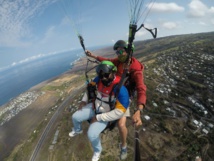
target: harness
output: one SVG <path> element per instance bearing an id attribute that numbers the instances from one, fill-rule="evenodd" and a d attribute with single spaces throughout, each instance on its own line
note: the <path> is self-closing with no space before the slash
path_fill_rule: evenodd
<path id="1" fill-rule="evenodd" d="M 100 92 L 103 92 L 100 94 L 107 95 L 108 95 L 108 100 L 106 99 L 107 100 L 103 100 L 103 99 L 96 96 L 96 99 L 109 105 L 111 111 L 112 109 L 113 111 L 116 100 L 116 96 L 114 91 L 118 84 L 120 80 L 118 76 L 117 75 L 113 81 L 112 81 L 111 85 L 107 87 L 105 85 L 104 87 L 100 80 L 99 81 L 97 84 L 97 87 Z M 114 96 L 114 99 L 112 99 L 112 96 Z M 105 88 L 105 90 L 102 89 Z"/>
<path id="2" fill-rule="evenodd" d="M 129 96 L 133 98 L 135 95 L 136 87 L 136 83 L 137 82 L 133 81 L 132 75 L 134 74 L 135 70 L 131 68 L 131 72 L 129 68 L 129 70 L 124 77 L 124 79 L 122 83 L 121 81 L 121 86 L 124 85 L 127 89 L 129 93 Z M 142 62 L 139 62 L 136 58 L 135 63 L 139 63 L 140 65 L 139 69 L 138 70 L 142 72 L 143 71 L 143 67 L 141 63 Z M 117 61 L 116 63 L 115 61 L 115 67 L 116 65 L 119 70 L 120 66 L 121 63 Z"/>
<path id="3" fill-rule="evenodd" d="M 99 100 L 101 103 L 100 107 L 102 105 L 102 101 L 103 102 L 109 105 L 110 109 L 111 110 L 109 111 L 114 110 L 116 101 L 116 97 L 117 98 L 114 92 L 115 89 L 118 88 L 118 84 L 119 82 L 117 77 L 115 81 L 116 82 L 112 82 L 114 83 L 108 95 L 108 101 L 102 100 L 102 98 L 97 97 L 97 93 L 98 87 L 97 87 L 99 83 L 100 83 L 99 81 L 96 87 L 96 82 L 90 82 L 87 87 L 89 96 L 88 97 L 92 103 L 94 111 L 95 111 L 95 114 L 100 114 L 100 113 L 96 111 L 95 102 L 95 100 Z M 107 126 L 106 127 L 102 132 L 103 134 L 105 131 L 105 130 L 109 129 L 109 131 L 113 130 L 116 125 L 117 121 L 117 120 L 113 121 L 108 122 Z M 90 120 L 87 121 L 90 123 Z M 114 96 L 114 98 L 111 97 Z"/>
<path id="4" fill-rule="evenodd" d="M 96 98 L 97 100 L 101 100 L 100 101 L 105 103 L 109 105 L 111 111 L 112 110 L 116 107 L 114 106 L 116 101 L 115 97 L 112 101 L 112 97 L 114 89 L 117 87 L 118 83 L 117 83 L 115 84 L 114 84 L 109 94 L 109 100 L 108 101 L 104 101 L 101 99 L 97 97 Z"/>

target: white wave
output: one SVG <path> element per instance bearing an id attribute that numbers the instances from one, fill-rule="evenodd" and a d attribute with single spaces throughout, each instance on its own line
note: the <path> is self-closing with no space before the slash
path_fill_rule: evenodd
<path id="1" fill-rule="evenodd" d="M 53 52 L 51 52 L 47 54 L 40 54 L 29 57 L 24 59 L 17 62 L 13 62 L 13 63 L 7 66 L 1 67 L 0 68 L 0 72 L 4 70 L 8 69 L 17 65 L 21 65 L 20 64 L 29 62 L 37 59 L 45 57 L 54 55 L 59 54 L 66 52 L 72 51 L 76 49 L 68 49 L 70 50 L 65 50 Z"/>

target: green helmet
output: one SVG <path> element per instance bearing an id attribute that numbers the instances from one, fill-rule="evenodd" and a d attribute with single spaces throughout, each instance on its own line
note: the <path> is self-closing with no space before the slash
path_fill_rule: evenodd
<path id="1" fill-rule="evenodd" d="M 116 50 L 118 49 L 116 48 L 123 48 L 128 49 L 128 42 L 123 40 L 118 40 L 114 45 L 113 49 Z M 134 47 L 135 48 L 133 43 L 132 46 L 132 51 L 134 51 Z"/>
<path id="2" fill-rule="evenodd" d="M 101 62 L 96 68 L 96 73 L 99 75 L 101 71 L 104 73 L 109 73 L 116 72 L 117 71 L 117 67 L 110 61 L 105 60 Z"/>

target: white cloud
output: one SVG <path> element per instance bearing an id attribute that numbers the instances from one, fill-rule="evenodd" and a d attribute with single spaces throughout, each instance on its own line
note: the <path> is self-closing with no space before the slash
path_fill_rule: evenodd
<path id="1" fill-rule="evenodd" d="M 208 11 L 209 13 L 214 14 L 214 7 L 211 7 Z"/>
<path id="2" fill-rule="evenodd" d="M 163 28 L 169 29 L 171 29 L 169 30 L 174 29 L 178 27 L 178 24 L 174 22 L 165 22 L 162 24 Z"/>
<path id="3" fill-rule="evenodd" d="M 1 34 L 0 40 L 0 44 L 3 46 L 13 47 L 16 46 L 24 46 L 30 44 L 23 40 L 25 40 L 32 36 L 31 31 L 30 25 L 29 24 L 31 19 L 35 17 L 39 13 L 49 4 L 54 2 L 55 0 L 54 1 L 50 0 L 39 0 L 35 1 L 23 0 L 18 0 L 10 1 L 4 0 L 0 6 L 0 36 Z"/>
<path id="4" fill-rule="evenodd" d="M 153 3 L 155 4 L 150 3 L 148 6 L 149 8 L 152 7 L 151 10 L 151 12 L 168 12 L 166 13 L 171 12 L 180 12 L 184 11 L 184 7 L 180 6 L 175 3 Z"/>
<path id="5" fill-rule="evenodd" d="M 191 0 L 191 2 L 187 5 L 189 6 L 189 10 L 187 16 L 192 19 L 189 19 L 189 21 L 194 21 L 199 25 L 204 27 L 211 28 L 213 25 L 214 24 L 212 20 L 213 20 L 214 14 L 214 7 L 212 6 L 208 6 L 204 4 L 202 0 Z"/>
<path id="6" fill-rule="evenodd" d="M 43 39 L 42 41 L 41 39 L 41 43 L 44 44 L 51 40 L 52 39 L 54 34 L 55 34 L 54 29 L 55 31 L 55 27 L 53 26 L 49 27 L 49 28 L 45 34 L 44 38 Z"/>
<path id="7" fill-rule="evenodd" d="M 201 21 L 198 23 L 203 26 L 207 26 L 207 24 L 205 22 Z"/>
<path id="8" fill-rule="evenodd" d="M 211 24 L 214 25 L 214 19 L 211 19 Z"/>
<path id="9" fill-rule="evenodd" d="M 197 17 L 195 18 L 200 17 L 204 17 L 208 11 L 208 7 L 199 0 L 192 0 L 188 6 L 189 6 L 189 14 L 187 14 L 191 17 Z"/>
<path id="10" fill-rule="evenodd" d="M 145 30 L 140 30 L 136 33 L 136 37 L 141 37 L 147 34 L 149 32 Z"/>

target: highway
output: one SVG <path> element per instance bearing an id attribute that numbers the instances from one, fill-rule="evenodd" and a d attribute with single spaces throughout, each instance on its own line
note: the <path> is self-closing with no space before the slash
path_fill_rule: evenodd
<path id="1" fill-rule="evenodd" d="M 52 126 L 55 122 L 57 119 L 57 118 L 61 112 L 66 108 L 64 107 L 67 107 L 70 100 L 74 98 L 73 97 L 77 94 L 74 93 L 78 93 L 86 86 L 82 85 L 84 86 L 81 86 L 74 91 L 71 92 L 68 96 L 61 104 L 57 109 L 51 118 L 44 130 L 39 140 L 38 141 L 38 142 L 30 158 L 30 161 L 35 161 L 38 153 L 39 153 L 39 151 L 42 146 L 44 141 L 50 130 Z"/>

